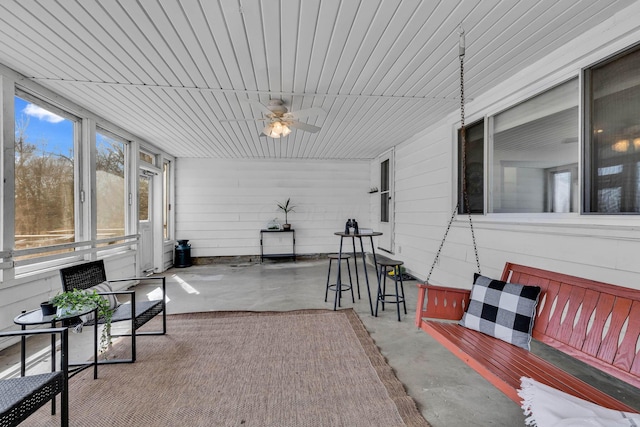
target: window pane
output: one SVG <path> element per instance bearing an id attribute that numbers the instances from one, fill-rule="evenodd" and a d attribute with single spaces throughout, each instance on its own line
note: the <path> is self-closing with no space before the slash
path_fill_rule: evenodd
<path id="1" fill-rule="evenodd" d="M 552 204 L 548 202 L 547 191 L 554 191 L 554 185 L 548 185 L 549 170 L 561 166 L 577 167 L 579 153 L 578 146 L 578 80 L 574 79 L 520 104 L 494 117 L 491 178 L 492 184 L 491 212 L 530 213 L 552 211 Z M 576 203 L 570 203 L 571 211 L 575 211 Z"/>
<path id="2" fill-rule="evenodd" d="M 588 91 L 590 118 L 590 137 L 588 149 L 591 161 L 587 166 L 591 185 L 587 193 L 585 210 L 590 212 L 607 213 L 640 213 L 639 193 L 640 177 L 637 170 L 640 159 L 640 83 L 637 77 L 640 73 L 640 51 L 636 50 L 602 64 L 587 71 Z"/>
<path id="3" fill-rule="evenodd" d="M 380 221 L 383 222 L 389 222 L 389 204 L 388 200 L 389 196 L 387 192 L 381 194 L 380 199 L 381 206 L 380 217 Z"/>
<path id="4" fill-rule="evenodd" d="M 116 236 L 125 236 L 125 230 L 125 153 L 125 143 L 100 133 L 96 133 L 96 178 L 97 200 L 97 234 L 99 239 Z"/>
<path id="5" fill-rule="evenodd" d="M 75 241 L 74 202 L 74 122 L 40 106 L 19 97 L 15 97 L 15 241 L 16 250 L 71 242 Z"/>
<path id="6" fill-rule="evenodd" d="M 384 191 L 389 191 L 389 161 L 388 159 L 381 162 L 381 176 L 380 180 L 381 184 L 381 191 L 386 192 Z"/>
<path id="7" fill-rule="evenodd" d="M 389 193 L 390 189 L 389 158 L 380 163 L 380 184 L 381 188 L 380 201 L 380 222 L 389 222 Z"/>
<path id="8" fill-rule="evenodd" d="M 140 160 L 141 160 L 147 163 L 154 164 L 155 164 L 155 156 L 150 153 L 144 151 L 140 151 L 139 154 Z"/>
<path id="9" fill-rule="evenodd" d="M 553 201 L 552 212 L 570 212 L 571 202 L 571 172 L 559 172 L 553 174 L 553 193 L 552 197 Z"/>
<path id="10" fill-rule="evenodd" d="M 465 167 L 463 172 L 462 164 L 463 144 L 461 132 L 458 132 L 458 140 L 460 157 L 459 161 L 458 182 L 459 195 L 460 199 L 458 213 L 464 213 L 468 212 L 464 196 L 463 183 L 463 175 L 466 175 L 466 191 L 471 213 L 484 213 L 484 120 L 466 127 L 466 133 Z"/>
<path id="11" fill-rule="evenodd" d="M 139 221 L 149 221 L 149 209 L 150 187 L 150 178 L 147 176 L 140 176 L 139 179 Z"/>

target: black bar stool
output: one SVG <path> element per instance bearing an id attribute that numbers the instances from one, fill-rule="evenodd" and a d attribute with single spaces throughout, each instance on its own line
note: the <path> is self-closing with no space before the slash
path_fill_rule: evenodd
<path id="1" fill-rule="evenodd" d="M 341 258 L 339 254 L 328 254 L 329 266 L 326 286 L 325 295 L 325 302 L 327 302 L 329 290 L 336 292 L 336 297 L 338 302 L 338 306 L 340 306 L 341 297 L 342 292 L 349 290 L 351 291 L 352 298 L 352 302 L 355 303 L 355 299 L 353 290 L 351 273 L 349 260 L 352 256 L 348 254 L 342 254 Z M 337 261 L 340 259 L 346 262 L 349 278 L 349 285 L 343 283 L 340 276 L 335 284 L 330 284 L 331 269 L 332 263 L 335 259 Z M 340 287 L 340 291 L 338 293 L 337 284 L 339 282 L 341 283 Z"/>
<path id="2" fill-rule="evenodd" d="M 381 303 L 383 312 L 385 303 L 397 305 L 397 311 L 398 321 L 401 321 L 400 304 L 403 304 L 405 316 L 407 313 L 403 284 L 401 267 L 403 263 L 402 261 L 392 260 L 381 260 L 377 260 L 378 270 L 378 287 L 375 314 L 377 318 L 378 310 L 378 303 Z M 395 294 L 386 294 L 386 278 L 389 271 L 393 271 L 394 274 Z"/>

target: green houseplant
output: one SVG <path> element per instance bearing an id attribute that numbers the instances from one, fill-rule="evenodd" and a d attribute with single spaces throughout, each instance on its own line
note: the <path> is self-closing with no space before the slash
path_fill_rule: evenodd
<path id="1" fill-rule="evenodd" d="M 285 223 L 283 224 L 283 228 L 285 229 L 289 229 L 292 227 L 291 226 L 288 222 L 288 213 L 290 212 L 294 212 L 295 205 L 294 207 L 294 205 L 290 203 L 290 198 L 288 198 L 285 203 L 277 203 L 277 205 L 278 209 L 283 211 L 285 214 Z"/>
<path id="2" fill-rule="evenodd" d="M 97 316 L 104 319 L 104 327 L 102 330 L 99 346 L 100 353 L 105 351 L 110 343 L 111 339 L 111 323 L 114 310 L 110 306 L 109 301 L 95 290 L 85 290 L 75 289 L 72 291 L 68 291 L 60 293 L 53 297 L 50 302 L 59 310 L 60 315 L 68 316 L 74 313 L 84 311 L 88 307 L 97 307 Z"/>

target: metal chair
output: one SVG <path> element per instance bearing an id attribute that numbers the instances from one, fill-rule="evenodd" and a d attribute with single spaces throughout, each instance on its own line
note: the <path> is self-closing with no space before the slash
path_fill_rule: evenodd
<path id="1" fill-rule="evenodd" d="M 166 335 L 166 281 L 164 276 L 158 277 L 142 277 L 112 280 L 107 280 L 103 260 L 84 263 L 61 269 L 60 274 L 64 291 L 71 291 L 75 289 L 85 290 L 106 282 L 110 283 L 127 281 L 154 280 L 161 281 L 162 293 L 162 298 L 157 300 L 143 301 L 136 301 L 135 292 L 130 290 L 124 291 L 98 292 L 102 295 L 130 295 L 130 303 L 118 305 L 112 316 L 112 323 L 123 321 L 131 321 L 131 333 L 114 335 L 114 337 L 125 336 L 131 336 L 132 347 L 130 359 L 100 360 L 99 364 L 124 363 L 133 363 L 136 359 L 136 337 L 142 335 Z M 136 331 L 154 317 L 162 312 L 162 331 L 155 331 L 136 332 Z M 89 320 L 85 324 L 93 324 L 94 320 Z M 99 324 L 104 323 L 104 319 L 98 319 Z"/>
<path id="2" fill-rule="evenodd" d="M 54 359 L 56 348 L 55 335 L 61 334 L 61 359 L 60 370 L 53 369 L 48 373 L 38 374 L 0 380 L 0 427 L 16 426 L 26 419 L 49 401 L 53 402 L 51 412 L 54 416 L 56 412 L 55 397 L 61 393 L 61 427 L 69 426 L 68 401 L 68 380 L 69 376 L 68 353 L 68 330 L 65 326 L 60 328 L 54 328 L 14 331 L 0 333 L 0 337 L 25 337 L 31 335 L 42 335 L 47 334 L 52 335 L 52 359 Z"/>

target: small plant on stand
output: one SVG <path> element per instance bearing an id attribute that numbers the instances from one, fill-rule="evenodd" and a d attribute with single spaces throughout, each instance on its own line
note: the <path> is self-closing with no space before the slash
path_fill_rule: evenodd
<path id="1" fill-rule="evenodd" d="M 290 203 L 290 198 L 288 198 L 285 203 L 277 203 L 277 205 L 278 209 L 283 211 L 285 214 L 285 224 L 284 222 L 283 227 L 286 231 L 287 230 L 291 228 L 291 224 L 288 223 L 288 213 L 290 212 L 294 212 L 294 210 L 295 206 Z"/>
<path id="2" fill-rule="evenodd" d="M 97 313 L 98 319 L 94 319 L 97 328 L 97 323 L 100 318 L 104 319 L 104 326 L 102 330 L 99 346 L 99 350 L 101 353 L 105 351 L 111 342 L 111 323 L 114 310 L 111 308 L 107 299 L 96 291 L 75 289 L 72 291 L 62 292 L 51 299 L 51 303 L 58 308 L 58 315 L 68 317 L 73 314 L 85 311 L 89 307 L 97 307 Z"/>

